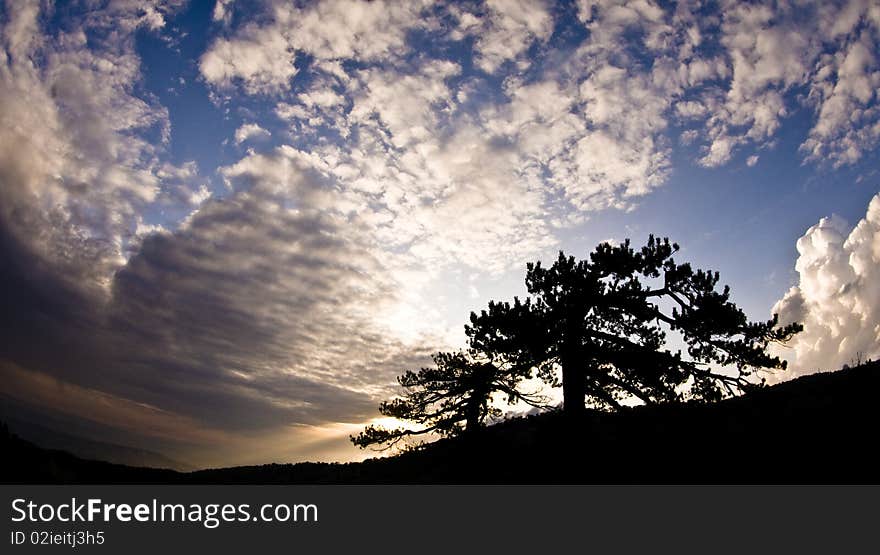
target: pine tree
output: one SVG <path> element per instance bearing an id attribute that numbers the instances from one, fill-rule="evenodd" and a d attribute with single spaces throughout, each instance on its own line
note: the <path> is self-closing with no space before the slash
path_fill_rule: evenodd
<path id="1" fill-rule="evenodd" d="M 533 406 L 544 407 L 544 399 L 541 395 L 525 393 L 519 390 L 520 381 L 531 377 L 531 369 L 508 362 L 498 362 L 471 349 L 467 352 L 437 353 L 433 358 L 435 366 L 407 372 L 397 379 L 406 392 L 403 396 L 381 403 L 379 410 L 382 415 L 410 422 L 413 426 L 392 429 L 371 425 L 350 440 L 357 446 L 383 445 L 385 449 L 394 446 L 404 439 L 431 434 L 439 436 L 451 436 L 475 431 L 481 427 L 487 418 L 500 416 L 502 410 L 492 405 L 493 395 L 497 394 L 510 404 L 520 401 Z"/>
<path id="2" fill-rule="evenodd" d="M 779 327 L 776 316 L 765 322 L 751 322 L 731 300 L 728 286 L 718 291 L 719 274 L 676 263 L 672 256 L 680 248 L 667 239 L 656 240 L 652 235 L 645 246 L 636 252 L 628 240 L 620 245 L 600 244 L 586 260 L 576 260 L 560 251 L 558 259 L 547 269 L 540 262 L 527 264 L 526 285 L 530 295 L 525 301 L 493 302 L 481 314 L 472 313 L 466 330 L 472 347 L 516 366 L 534 367 L 549 384 L 558 385 L 558 370 L 561 374 L 565 412 L 576 416 L 585 410 L 585 397 L 594 406 L 617 409 L 628 399 L 635 398 L 646 404 L 687 399 L 714 400 L 739 393 L 764 382 L 754 379 L 758 369 L 785 368 L 786 363 L 766 352 L 770 342 L 784 343 L 803 328 L 797 324 Z M 680 337 L 687 354 L 669 349 L 667 340 L 670 332 Z"/>

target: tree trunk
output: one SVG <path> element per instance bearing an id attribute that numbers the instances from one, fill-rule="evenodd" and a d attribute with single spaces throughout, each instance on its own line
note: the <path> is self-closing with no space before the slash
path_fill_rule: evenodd
<path id="1" fill-rule="evenodd" d="M 562 372 L 563 404 L 563 412 L 573 423 L 585 414 L 586 376 L 584 367 L 583 352 L 580 330 L 579 326 L 584 320 L 585 315 L 578 310 L 574 313 L 567 314 L 565 319 L 566 323 L 563 332 L 560 361 Z M 570 307 L 571 310 L 578 307 Z"/>
<path id="2" fill-rule="evenodd" d="M 477 431 L 480 427 L 480 413 L 482 398 L 477 395 L 473 395 L 468 401 L 466 408 L 466 422 L 465 431 L 467 434 L 471 434 Z"/>
<path id="3" fill-rule="evenodd" d="M 563 412 L 570 417 L 580 417 L 586 412 L 585 407 L 585 377 L 581 361 L 569 360 L 562 363 Z"/>

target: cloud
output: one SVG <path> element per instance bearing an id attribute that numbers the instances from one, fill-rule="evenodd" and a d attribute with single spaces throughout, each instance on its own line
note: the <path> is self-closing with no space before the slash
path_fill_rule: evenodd
<path id="1" fill-rule="evenodd" d="M 302 158 L 341 192 L 334 208 L 345 214 L 354 213 L 368 224 L 381 256 L 392 266 L 435 274 L 443 269 L 461 263 L 492 272 L 504 271 L 513 263 L 554 243 L 549 227 L 543 221 L 545 206 L 541 185 L 529 165 L 506 140 L 483 132 L 493 122 L 476 120 L 462 109 L 447 82 L 458 77 L 461 68 L 452 62 L 432 61 L 415 68 L 397 69 L 371 68 L 352 73 L 343 90 L 352 107 L 344 112 L 338 103 L 325 110 L 302 104 L 279 106 L 279 111 L 300 134 L 325 125 L 335 128 L 347 141 L 314 147 Z M 311 89 L 299 94 L 299 99 L 314 97 Z M 515 124 L 499 124 L 498 130 L 510 128 Z"/>
<path id="2" fill-rule="evenodd" d="M 797 241 L 798 258 L 796 264 L 799 280 L 772 309 L 784 323 L 795 321 L 804 324 L 804 330 L 791 344 L 792 350 L 781 354 L 790 356 L 794 373 L 809 373 L 819 370 L 834 370 L 859 358 L 863 359 L 880 357 L 880 194 L 871 200 L 865 216 L 853 229 L 837 216 L 822 218 Z"/>
<path id="3" fill-rule="evenodd" d="M 357 79 L 359 86 L 352 96 L 354 104 L 349 115 L 349 122 L 364 127 L 373 127 L 372 117 L 378 117 L 378 127 L 387 130 L 392 146 L 400 148 L 430 138 L 432 128 L 439 123 L 438 105 L 451 102 L 451 92 L 444 81 L 459 72 L 459 66 L 453 62 L 434 61 L 424 65 L 415 73 L 381 70 L 366 70 L 358 73 Z"/>
<path id="4" fill-rule="evenodd" d="M 685 2 L 674 9 L 651 1 L 628 3 L 607 0 L 577 2 L 577 17 L 587 34 L 581 42 L 560 45 L 549 41 L 560 25 L 560 15 L 541 2 L 486 2 L 447 6 L 432 1 L 393 7 L 375 3 L 353 7 L 343 2 L 312 5 L 300 9 L 272 1 L 264 5 L 268 20 L 257 27 L 245 22 L 228 41 L 264 35 L 269 53 L 277 36 L 284 37 L 288 57 L 300 52 L 315 59 L 308 70 L 318 80 L 277 105 L 277 114 L 292 123 L 290 133 L 300 136 L 333 130 L 345 141 L 351 140 L 353 125 L 364 126 L 371 115 L 379 116 L 394 149 L 411 149 L 447 140 L 457 128 L 478 125 L 493 135 L 486 140 L 509 141 L 517 155 L 509 158 L 512 172 L 538 171 L 546 175 L 542 195 L 566 213 L 552 217 L 558 223 L 583 221 L 583 213 L 610 208 L 629 209 L 643 196 L 665 183 L 670 174 L 672 147 L 666 133 L 671 122 L 695 127 L 682 130 L 682 145 L 695 144 L 700 150 L 696 161 L 709 168 L 724 165 L 742 147 L 771 147 L 784 118 L 806 104 L 817 109 L 817 121 L 801 148 L 807 160 L 851 164 L 876 145 L 880 131 L 873 99 L 879 77 L 872 52 L 877 50 L 877 9 L 859 0 L 840 5 L 809 4 L 799 6 L 727 3 L 711 15 Z M 412 66 L 418 32 L 443 48 L 465 48 L 472 66 L 503 79 L 500 90 L 461 71 L 462 64 L 419 51 L 417 63 L 429 68 L 458 67 L 454 73 L 439 70 L 413 75 Z M 254 69 L 282 79 L 273 90 L 251 75 L 239 72 L 245 92 L 272 92 L 285 97 L 291 77 L 256 59 Z M 528 52 L 539 53 L 544 65 L 533 69 Z M 373 33 L 364 33 L 360 21 L 375 21 Z M 222 38 L 204 56 L 224 48 Z M 343 67 L 343 59 L 358 63 Z"/>
<path id="5" fill-rule="evenodd" d="M 290 88 L 290 81 L 298 72 L 295 64 L 296 56 L 285 35 L 276 27 L 262 27 L 251 24 L 239 30 L 234 38 L 222 38 L 215 41 L 212 46 L 200 59 L 199 66 L 202 75 L 208 82 L 224 88 L 229 88 L 240 82 L 246 91 L 252 94 L 256 93 L 286 90 Z"/>
<path id="6" fill-rule="evenodd" d="M 877 41 L 871 39 L 871 33 L 866 30 L 843 51 L 822 57 L 810 94 L 811 98 L 818 106 L 818 119 L 801 148 L 809 160 L 828 160 L 835 166 L 850 164 L 859 160 L 865 152 L 873 150 L 880 140 L 880 110 L 871 104 L 880 88 L 880 68 L 876 55 Z"/>
<path id="7" fill-rule="evenodd" d="M 392 283 L 383 281 L 382 269 L 363 246 L 358 247 L 356 226 L 341 227 L 334 218 L 297 201 L 299 188 L 307 189 L 293 169 L 282 186 L 267 184 L 267 177 L 239 169 L 230 179 L 251 181 L 246 191 L 220 202 L 208 202 L 182 230 L 169 234 L 156 234 L 145 239 L 139 251 L 115 277 L 107 324 L 120 333 L 119 341 L 141 399 L 174 412 L 188 414 L 215 427 L 265 428 L 293 422 L 360 421 L 371 415 L 375 401 L 371 394 L 377 383 L 387 383 L 405 358 L 372 322 L 371 315 L 393 296 Z"/>
<path id="8" fill-rule="evenodd" d="M 455 79 L 462 72 L 457 64 L 444 60 L 420 60 L 420 70 L 414 71 L 400 60 L 412 48 L 403 36 L 382 28 L 357 48 L 341 39 L 331 48 L 317 40 L 304 41 L 300 35 L 349 29 L 346 36 L 357 36 L 349 21 L 331 8 L 314 26 L 311 12 L 294 14 L 288 8 L 271 5 L 272 21 L 267 24 L 273 34 L 285 20 L 302 33 L 290 33 L 289 47 L 324 60 L 346 59 L 377 64 L 356 71 L 316 64 L 317 82 L 297 93 L 295 102 L 279 102 L 276 112 L 291 124 L 291 132 L 299 136 L 330 128 L 346 141 L 356 136 L 361 145 L 340 145 L 332 160 L 356 151 L 360 161 L 334 167 L 348 171 L 377 156 L 375 163 L 393 167 L 418 161 L 425 167 L 425 154 L 448 151 L 456 137 L 476 137 L 469 129 L 482 128 L 490 132 L 481 151 L 503 153 L 496 146 L 510 141 L 509 151 L 498 158 L 507 161 L 507 167 L 495 174 L 502 183 L 529 175 L 550 174 L 546 186 L 535 180 L 528 185 L 537 212 L 562 191 L 567 202 L 579 211 L 631 207 L 634 200 L 666 182 L 669 152 L 662 135 L 666 125 L 669 92 L 664 85 L 656 85 L 650 72 L 619 68 L 629 56 L 623 40 L 627 30 L 638 26 L 649 36 L 644 40 L 658 48 L 659 37 L 669 32 L 663 11 L 651 2 L 625 9 L 608 5 L 583 18 L 593 35 L 570 64 L 529 83 L 515 76 L 528 67 L 522 57 L 532 44 L 548 40 L 555 25 L 547 6 L 534 3 L 488 3 L 477 11 L 448 8 L 460 36 L 474 35 L 472 62 L 489 74 L 500 70 L 506 61 L 519 60 L 515 66 L 504 66 L 513 78 L 506 79 L 501 103 L 485 103 L 494 94 L 483 82 Z M 418 195 L 432 199 L 438 209 L 445 204 L 450 184 L 423 174 Z M 422 5 L 417 10 L 388 16 L 414 28 L 418 13 L 426 11 Z M 694 61 L 694 80 L 706 79 L 716 66 Z M 253 92 L 260 84 L 243 75 L 245 92 Z M 580 221 L 578 216 L 555 214 L 554 221 Z M 364 176 L 359 176 L 356 187 L 368 186 Z M 408 166 L 407 171 L 424 174 L 423 168 Z M 418 231 L 414 225 L 402 237 L 410 237 Z M 255 32 L 244 26 L 241 31 L 245 35 Z"/>
<path id="9" fill-rule="evenodd" d="M 371 61 L 398 54 L 404 49 L 407 30 L 423 25 L 421 14 L 426 2 L 361 2 L 353 0 L 342 0 L 334 2 L 316 2 L 301 8 L 286 2 L 277 1 L 264 3 L 262 16 L 266 23 L 247 23 L 229 36 L 216 39 L 202 56 L 199 65 L 202 75 L 210 83 L 226 89 L 240 83 L 249 94 L 276 93 L 290 89 L 291 79 L 299 72 L 296 66 L 297 50 L 321 61 L 344 59 Z"/>
<path id="10" fill-rule="evenodd" d="M 871 52 L 877 51 L 880 32 L 878 10 L 869 2 L 854 0 L 841 4 L 808 3 L 803 5 L 728 4 L 723 10 L 720 39 L 732 70 L 732 78 L 724 91 L 723 100 L 707 121 L 709 143 L 700 161 L 704 166 L 714 167 L 727 163 L 736 148 L 751 143 L 765 145 L 781 126 L 781 120 L 798 107 L 789 99 L 791 90 L 809 87 L 808 104 L 817 107 L 818 119 L 801 148 L 809 161 L 829 161 L 835 166 L 854 163 L 877 144 L 880 128 L 877 110 L 869 105 L 880 78 L 876 62 Z"/>
<path id="11" fill-rule="evenodd" d="M 240 144 L 245 141 L 269 137 L 271 133 L 256 123 L 248 123 L 240 126 L 235 132 L 234 136 L 236 144 Z"/>
<path id="12" fill-rule="evenodd" d="M 279 434 L 290 427 L 367 420 L 400 372 L 423 363 L 426 350 L 415 336 L 406 346 L 390 334 L 381 319 L 396 308 L 396 283 L 374 256 L 369 229 L 329 206 L 337 205 L 315 173 L 282 150 L 277 156 L 254 155 L 222 171 L 232 191 L 225 199 L 212 199 L 194 164 L 175 166 L 163 161 L 168 112 L 140 89 L 140 71 L 132 37 L 119 30 L 159 24 L 97 12 L 49 34 L 41 27 L 42 15 L 29 3 L 13 4 L 2 32 L 0 160 L 0 245 L 4 342 L 0 358 L 16 367 L 17 399 L 50 405 L 42 409 L 82 412 L 91 400 L 104 399 L 132 433 L 132 441 L 149 442 L 152 425 L 185 426 L 196 435 L 180 437 L 208 444 L 218 439 L 240 445 L 245 430 Z M 102 44 L 86 40 L 87 25 L 107 25 L 117 22 L 112 40 Z M 172 203 L 186 207 L 184 221 L 157 222 L 149 215 Z M 70 403 L 55 408 L 45 394 L 47 379 L 70 392 Z M 221 445 L 203 458 L 217 463 Z M 136 407 L 152 407 L 141 415 Z"/>
<path id="13" fill-rule="evenodd" d="M 373 255 L 369 233 L 356 221 L 322 207 L 335 204 L 323 187 L 323 182 L 288 148 L 271 155 L 254 155 L 222 171 L 235 193 L 222 200 L 208 200 L 179 230 L 147 234 L 132 257 L 114 274 L 107 301 L 90 296 L 39 265 L 6 234 L 2 255 L 9 265 L 3 276 L 5 290 L 17 292 L 4 300 L 3 329 L 15 329 L 0 355 L 28 367 L 16 397 L 42 399 L 26 387 L 51 379 L 67 385 L 83 400 L 69 403 L 71 411 L 94 397 L 108 398 L 122 412 L 135 405 L 152 406 L 163 422 L 186 421 L 206 443 L 219 436 L 277 432 L 294 425 L 322 426 L 340 422 L 362 422 L 373 416 L 379 398 L 387 396 L 395 375 L 426 362 L 434 343 L 403 342 L 390 335 L 381 318 L 395 307 L 399 284 Z M 148 415 L 129 426 L 153 420 Z"/>
<path id="14" fill-rule="evenodd" d="M 212 15 L 212 20 L 222 22 L 228 25 L 231 21 L 233 0 L 216 0 Z"/>
<path id="15" fill-rule="evenodd" d="M 627 209 L 633 206 L 634 201 L 665 182 L 669 172 L 669 150 L 663 133 L 668 124 L 667 114 L 677 88 L 663 75 L 662 54 L 668 49 L 662 38 L 672 32 L 663 10 L 650 1 L 625 6 L 615 2 L 579 2 L 578 17 L 590 34 L 563 66 L 563 82 L 572 84 L 565 95 L 558 95 L 554 102 L 565 107 L 580 119 L 572 140 L 560 142 L 547 164 L 551 182 L 560 187 L 575 210 L 583 213 L 610 208 Z M 653 50 L 659 56 L 652 69 L 637 63 L 629 36 L 638 36 L 639 47 Z"/>
<path id="16" fill-rule="evenodd" d="M 50 33 L 44 32 L 38 3 L 14 2 L 8 5 L 7 23 L 2 30 L 3 49 L 0 53 L 0 177 L 0 213 L 8 232 L 13 233 L 45 262 L 75 281 L 106 286 L 113 269 L 122 263 L 141 210 L 172 197 L 189 196 L 195 176 L 189 167 L 179 168 L 160 161 L 170 125 L 167 110 L 139 88 L 140 64 L 134 52 L 134 32 L 141 27 L 160 28 L 168 6 L 158 3 L 134 6 L 122 2 L 78 16 L 72 15 L 68 26 Z M 87 33 L 101 31 L 103 40 L 88 40 Z"/>
<path id="17" fill-rule="evenodd" d="M 13 364 L 0 361 L 0 371 L 4 384 L 3 395 L 17 399 L 22 402 L 47 406 L 71 418 L 86 418 L 99 424 L 114 422 L 126 433 L 149 436 L 160 440 L 184 443 L 220 443 L 231 440 L 231 436 L 218 429 L 207 429 L 194 420 L 172 414 L 149 405 L 132 401 L 89 388 L 80 386 L 54 378 L 44 373 L 26 370 Z"/>
<path id="18" fill-rule="evenodd" d="M 480 26 L 470 26 L 468 30 L 475 33 L 477 37 L 474 47 L 474 64 L 486 73 L 494 73 L 505 62 L 519 59 L 536 41 L 546 41 L 553 32 L 553 21 L 548 8 L 543 1 L 527 0 L 488 0 L 486 4 L 486 16 L 482 18 Z"/>

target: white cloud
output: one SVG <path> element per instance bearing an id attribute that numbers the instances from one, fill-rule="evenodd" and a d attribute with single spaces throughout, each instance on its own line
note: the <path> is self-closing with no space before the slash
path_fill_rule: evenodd
<path id="1" fill-rule="evenodd" d="M 681 133 L 680 138 L 680 143 L 683 145 L 688 145 L 692 143 L 697 139 L 699 135 L 699 131 L 695 130 L 686 130 Z"/>
<path id="2" fill-rule="evenodd" d="M 286 2 L 278 4 L 275 8 L 278 21 L 283 25 L 292 27 L 290 36 L 293 46 L 321 59 L 354 59 L 362 61 L 373 61 L 400 53 L 404 50 L 407 31 L 423 24 L 422 11 L 429 3 L 423 0 L 415 0 L 411 2 L 399 2 L 379 0 L 374 2 L 361 2 L 354 0 L 342 0 L 335 2 L 320 2 L 301 10 L 289 6 Z"/>
<path id="3" fill-rule="evenodd" d="M 206 185 L 202 184 L 199 189 L 192 192 L 189 198 L 189 203 L 195 206 L 200 205 L 212 196 L 212 193 Z"/>
<path id="4" fill-rule="evenodd" d="M 310 112 L 304 107 L 284 102 L 276 104 L 275 113 L 277 117 L 283 120 L 292 120 L 297 119 L 308 120 L 310 116 Z"/>
<path id="5" fill-rule="evenodd" d="M 403 52 L 407 31 L 422 24 L 421 12 L 426 2 L 400 2 L 341 0 L 333 2 L 316 2 L 302 8 L 283 1 L 266 2 L 264 23 L 248 23 L 234 32 L 232 36 L 216 39 L 202 56 L 200 62 L 201 73 L 209 83 L 226 88 L 239 84 L 250 94 L 273 93 L 289 90 L 291 80 L 298 72 L 295 63 L 298 51 L 315 57 L 319 61 L 346 59 L 373 61 Z"/>
<path id="6" fill-rule="evenodd" d="M 358 87 L 353 93 L 353 106 L 349 116 L 350 122 L 364 126 L 372 126 L 371 118 L 378 117 L 378 125 L 386 130 L 393 146 L 401 148 L 430 137 L 438 123 L 438 106 L 451 100 L 451 93 L 444 80 L 460 71 L 458 64 L 444 61 L 433 61 L 424 65 L 417 73 L 407 74 L 395 71 L 377 70 L 365 70 L 358 73 Z"/>
<path id="7" fill-rule="evenodd" d="M 859 357 L 863 360 L 880 356 L 880 194 L 871 200 L 865 217 L 852 229 L 839 217 L 824 218 L 807 230 L 797 243 L 799 257 L 796 264 L 799 280 L 773 308 L 783 323 L 796 321 L 804 324 L 804 331 L 791 342 L 792 351 L 782 351 L 783 356 L 790 355 L 793 372 L 799 374 L 817 371 L 835 370 Z"/>
<path id="8" fill-rule="evenodd" d="M 665 42 L 664 37 L 671 31 L 665 21 L 667 15 L 657 3 L 651 0 L 640 0 L 633 2 L 618 0 L 579 0 L 577 4 L 579 19 L 587 25 L 594 37 L 593 44 L 600 44 L 604 47 L 617 42 L 626 30 L 638 27 L 645 31 L 642 41 L 644 45 L 653 50 L 662 48 Z"/>
<path id="9" fill-rule="evenodd" d="M 487 0 L 486 5 L 487 13 L 481 27 L 470 27 L 480 30 L 476 32 L 477 38 L 474 48 L 474 57 L 475 65 L 487 73 L 493 73 L 505 62 L 518 59 L 522 55 L 537 41 L 545 41 L 553 32 L 553 22 L 548 9 L 542 0 Z"/>
<path id="10" fill-rule="evenodd" d="M 248 123 L 240 126 L 235 132 L 234 137 L 236 144 L 240 144 L 246 141 L 255 139 L 268 138 L 271 134 L 270 132 L 263 128 L 258 124 L 254 123 Z"/>
<path id="11" fill-rule="evenodd" d="M 688 119 L 699 118 L 706 115 L 708 112 L 708 107 L 697 101 L 682 101 L 675 104 L 676 112 L 682 117 Z"/>
<path id="12" fill-rule="evenodd" d="M 880 140 L 880 109 L 869 104 L 876 99 L 876 92 L 880 87 L 880 67 L 875 53 L 878 41 L 872 40 L 869 32 L 864 31 L 858 40 L 851 43 L 848 48 L 833 55 L 823 56 L 819 63 L 819 69 L 811 90 L 811 96 L 818 104 L 818 119 L 801 148 L 810 160 L 830 160 L 834 166 L 854 163 L 866 152 L 875 148 Z"/>
<path id="13" fill-rule="evenodd" d="M 577 15 L 588 31 L 587 39 L 564 57 L 546 57 L 553 62 L 527 81 L 522 77 L 530 62 L 523 56 L 532 46 L 545 44 L 556 24 L 548 7 L 542 3 L 500 2 L 442 8 L 450 20 L 443 26 L 426 14 L 438 11 L 428 2 L 393 8 L 373 3 L 354 8 L 343 2 L 296 8 L 280 3 L 268 3 L 268 23 L 243 25 L 229 40 L 247 40 L 252 35 L 266 41 L 268 53 L 283 42 L 290 57 L 298 50 L 315 57 L 311 85 L 277 104 L 276 114 L 291 122 L 291 136 L 313 137 L 319 127 L 334 129 L 347 141 L 355 128 L 371 128 L 372 155 L 417 158 L 455 135 L 456 128 L 477 125 L 490 133 L 486 140 L 508 141 L 518 155 L 509 157 L 511 172 L 541 172 L 545 175 L 544 196 L 556 198 L 559 192 L 576 212 L 632 207 L 637 199 L 663 184 L 670 174 L 671 147 L 666 135 L 670 119 L 695 126 L 681 135 L 681 144 L 702 143 L 698 162 L 711 167 L 727 164 L 737 150 L 751 145 L 765 148 L 773 142 L 784 118 L 795 108 L 792 90 L 810 85 L 809 101 L 820 110 L 817 123 L 803 147 L 807 159 L 832 159 L 835 164 L 854 162 L 880 138 L 879 110 L 870 106 L 880 73 L 871 73 L 874 13 L 867 3 L 855 1 L 838 8 L 726 4 L 717 17 L 706 17 L 687 3 L 670 10 L 651 0 L 631 2 L 579 1 Z M 406 43 L 409 30 L 446 30 L 454 41 L 473 35 L 472 62 L 481 70 L 504 77 L 503 96 L 491 97 L 478 79 L 459 79 L 459 64 L 423 57 L 416 72 L 402 59 L 414 46 Z M 278 76 L 275 92 L 284 95 L 290 76 L 259 60 L 252 71 Z M 256 73 L 238 72 L 246 92 L 267 92 Z M 582 215 L 569 213 L 553 221 L 580 221 Z M 340 60 L 359 62 L 358 70 L 344 69 Z M 375 32 L 366 34 L 361 21 L 375 22 Z M 828 70 L 815 65 L 822 55 L 828 59 Z M 339 169 L 352 174 L 358 161 Z M 224 39 L 216 42 L 206 56 L 222 47 Z"/>
<path id="14" fill-rule="evenodd" d="M 724 101 L 708 118 L 707 147 L 700 161 L 704 166 L 714 167 L 727 163 L 736 148 L 749 144 L 765 145 L 779 129 L 782 119 L 792 112 L 791 91 L 804 87 L 809 87 L 808 103 L 817 107 L 818 120 L 801 147 L 808 161 L 829 161 L 835 166 L 854 163 L 867 151 L 873 149 L 880 138 L 880 111 L 869 105 L 880 82 L 880 72 L 873 54 L 878 48 L 878 27 L 876 10 L 868 1 L 852 0 L 843 4 L 808 3 L 801 5 L 782 4 L 777 6 L 730 3 L 724 7 L 720 39 L 732 68 L 732 78 L 724 93 Z"/>
<path id="15" fill-rule="evenodd" d="M 351 139 L 340 144 L 312 148 L 308 155 L 300 154 L 343 193 L 333 208 L 369 221 L 379 248 L 387 250 L 382 256 L 391 264 L 435 275 L 444 268 L 461 263 L 497 273 L 554 242 L 545 217 L 543 187 L 528 160 L 519 155 L 518 150 L 494 135 L 509 133 L 516 136 L 521 127 L 542 118 L 550 118 L 547 108 L 556 104 L 525 99 L 523 94 L 501 115 L 496 112 L 477 122 L 461 111 L 446 80 L 458 76 L 460 68 L 453 63 L 441 61 L 425 62 L 417 70 L 365 69 L 354 73 L 345 91 L 352 108 L 346 114 L 338 110 L 318 110 L 300 105 L 280 104 L 278 110 L 294 127 L 304 122 L 307 124 L 329 124 Z M 305 91 L 298 98 L 315 96 L 311 90 Z M 305 123 L 296 129 L 307 132 Z M 541 137 L 543 128 L 532 134 Z"/>
<path id="16" fill-rule="evenodd" d="M 671 28 L 667 22 L 667 15 L 655 3 L 646 1 L 630 4 L 614 2 L 582 2 L 578 4 L 580 18 L 591 33 L 565 68 L 578 84 L 573 110 L 583 118 L 583 131 L 573 142 L 550 161 L 551 181 L 565 192 L 567 199 L 578 211 L 585 212 L 609 208 L 629 209 L 636 199 L 664 183 L 669 173 L 669 148 L 663 134 L 667 126 L 667 115 L 677 88 L 674 78 L 667 76 L 663 63 L 655 62 L 654 67 L 645 67 L 635 62 L 625 36 L 628 31 L 637 31 L 643 47 L 653 50 L 660 56 L 669 49 Z"/>
<path id="17" fill-rule="evenodd" d="M 230 23 L 232 15 L 232 5 L 234 0 L 216 0 L 212 15 L 212 20 L 222 22 L 226 24 Z"/>
<path id="18" fill-rule="evenodd" d="M 222 38 L 215 41 L 210 48 L 201 58 L 199 65 L 202 74 L 207 81 L 220 87 L 228 88 L 240 82 L 246 91 L 252 94 L 274 92 L 289 89 L 291 80 L 298 71 L 295 65 L 296 55 L 282 31 L 275 27 L 260 27 L 253 24 L 249 24 L 237 32 L 234 38 Z"/>

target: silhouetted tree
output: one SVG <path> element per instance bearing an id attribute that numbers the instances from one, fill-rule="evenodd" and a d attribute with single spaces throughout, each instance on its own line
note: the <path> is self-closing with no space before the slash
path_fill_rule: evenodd
<path id="1" fill-rule="evenodd" d="M 479 314 L 472 313 L 466 330 L 472 347 L 518 367 L 534 367 L 546 382 L 558 386 L 558 369 L 561 373 L 565 413 L 577 415 L 584 411 L 585 396 L 596 406 L 618 409 L 624 399 L 634 397 L 647 404 L 684 399 L 714 400 L 741 392 L 755 385 L 753 372 L 762 368 L 785 368 L 786 363 L 766 352 L 770 342 L 785 342 L 803 328 L 798 323 L 779 328 L 776 315 L 767 322 L 752 323 L 729 298 L 729 287 L 717 291 L 718 273 L 692 269 L 689 264 L 678 264 L 672 259 L 679 246 L 652 236 L 640 251 L 632 250 L 629 240 L 620 245 L 600 244 L 587 260 L 576 260 L 563 254 L 547 269 L 540 262 L 527 264 L 526 286 L 530 295 L 525 301 L 493 302 Z M 686 346 L 687 355 L 667 349 L 667 331 L 678 333 Z"/>
<path id="2" fill-rule="evenodd" d="M 467 352 L 439 353 L 433 356 L 435 367 L 421 369 L 417 372 L 409 371 L 398 377 L 398 382 L 406 391 L 405 396 L 381 403 L 379 411 L 382 415 L 413 423 L 415 427 L 390 429 L 372 425 L 356 436 L 351 436 L 351 442 L 362 448 L 372 445 L 384 445 L 388 448 L 409 437 L 433 433 L 444 437 L 478 430 L 488 416 L 499 416 L 502 412 L 491 404 L 493 394 L 501 394 L 510 405 L 520 401 L 533 406 L 544 407 L 542 395 L 519 392 L 519 382 L 532 376 L 532 368 L 518 366 L 509 361 L 498 363 L 472 350 Z"/>

